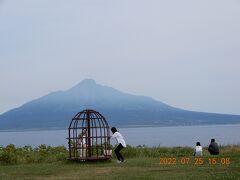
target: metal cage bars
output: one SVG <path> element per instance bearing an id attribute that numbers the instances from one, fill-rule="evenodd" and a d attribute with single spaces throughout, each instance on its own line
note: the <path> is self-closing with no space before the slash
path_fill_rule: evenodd
<path id="1" fill-rule="evenodd" d="M 91 160 L 110 159 L 111 155 L 110 150 L 110 135 L 109 128 L 108 124 L 106 120 L 100 113 L 90 109 L 86 109 L 76 114 L 73 118 L 70 124 L 68 129 L 68 133 L 69 155 L 69 160 Z"/>

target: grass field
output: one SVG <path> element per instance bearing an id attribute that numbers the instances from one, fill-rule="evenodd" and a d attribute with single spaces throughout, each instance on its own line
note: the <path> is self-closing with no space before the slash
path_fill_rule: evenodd
<path id="1" fill-rule="evenodd" d="M 205 154 L 202 159 L 196 159 L 191 156 L 192 152 L 191 148 L 141 148 L 143 147 L 136 148 L 130 147 L 124 150 L 123 154 L 127 157 L 127 161 L 125 163 L 117 164 L 114 156 L 112 160 L 101 162 L 72 162 L 65 160 L 64 155 L 62 158 L 49 160 L 47 152 L 45 155 L 46 159 L 42 158 L 42 160 L 38 162 L 18 162 L 7 164 L 0 161 L 0 179 L 78 179 L 240 179 L 240 146 L 226 146 L 221 148 L 221 155 L 215 156 L 210 156 L 205 149 L 204 152 Z"/>

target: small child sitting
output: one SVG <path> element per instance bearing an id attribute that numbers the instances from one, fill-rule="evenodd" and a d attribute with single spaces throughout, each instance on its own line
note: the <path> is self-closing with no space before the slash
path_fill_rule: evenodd
<path id="1" fill-rule="evenodd" d="M 197 141 L 195 149 L 194 156 L 202 156 L 202 147 L 199 141 L 198 143 Z"/>

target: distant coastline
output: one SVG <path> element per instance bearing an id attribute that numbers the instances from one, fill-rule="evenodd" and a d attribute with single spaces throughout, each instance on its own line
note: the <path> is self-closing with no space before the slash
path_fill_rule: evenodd
<path id="1" fill-rule="evenodd" d="M 155 128 L 162 127 L 204 127 L 221 126 L 226 126 L 239 125 L 240 127 L 240 123 L 234 123 L 230 124 L 210 124 L 192 125 L 162 125 L 164 126 L 158 125 L 125 125 L 127 126 L 122 125 L 116 126 L 121 129 L 124 128 L 124 129 L 131 128 L 152 128 L 157 127 Z M 5 129 L 0 129 L 0 132 L 26 132 L 43 131 L 49 131 L 64 130 L 68 130 L 68 127 L 65 128 L 61 127 L 52 127 L 48 128 L 36 128 L 18 129 L 9 129 L 3 130 Z M 111 125 L 108 126 L 111 127 Z"/>

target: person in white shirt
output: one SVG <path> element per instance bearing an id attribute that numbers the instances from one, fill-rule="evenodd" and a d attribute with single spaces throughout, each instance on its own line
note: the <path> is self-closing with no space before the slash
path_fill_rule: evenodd
<path id="1" fill-rule="evenodd" d="M 194 156 L 202 156 L 202 147 L 199 141 L 198 143 L 197 141 L 195 149 Z"/>
<path id="2" fill-rule="evenodd" d="M 120 152 L 122 149 L 126 147 L 126 145 L 125 140 L 124 140 L 122 135 L 119 133 L 115 127 L 112 127 L 111 129 L 112 133 L 113 133 L 111 137 L 116 139 L 116 140 L 118 144 L 118 145 L 115 149 L 114 151 L 117 157 L 118 161 L 118 163 L 124 162 L 124 158 Z"/>
<path id="3" fill-rule="evenodd" d="M 83 128 L 82 133 L 79 134 L 78 137 L 77 145 L 79 150 L 79 156 L 82 157 L 86 157 L 86 144 L 87 130 L 86 128 Z"/>

